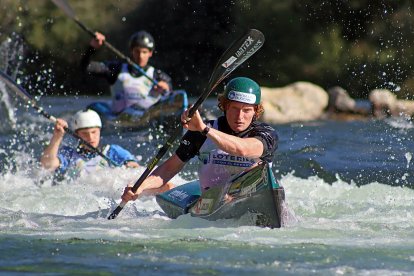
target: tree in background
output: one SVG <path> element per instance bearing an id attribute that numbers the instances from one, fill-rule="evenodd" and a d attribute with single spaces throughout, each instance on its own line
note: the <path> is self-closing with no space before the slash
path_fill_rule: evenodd
<path id="1" fill-rule="evenodd" d="M 349 1 L 295 0 L 274 1 L 270 0 L 245 0 L 241 1 L 219 0 L 200 1 L 158 0 L 113 1 L 107 0 L 71 1 L 67 0 L 81 20 L 87 25 L 104 33 L 112 44 L 127 54 L 126 43 L 131 33 L 144 28 L 153 34 L 156 40 L 156 53 L 154 63 L 172 76 L 175 88 L 186 89 L 191 95 L 197 95 L 206 84 L 215 62 L 227 46 L 247 28 L 257 28 L 265 34 L 266 42 L 261 51 L 239 69 L 235 74 L 252 76 L 265 86 L 282 86 L 298 80 L 311 81 L 325 88 L 338 85 L 348 90 L 353 97 L 366 97 L 370 90 L 376 88 L 388 88 L 397 93 L 398 97 L 412 99 L 414 95 L 414 77 L 412 70 L 414 50 L 411 43 L 414 39 L 412 5 L 410 1 L 383 1 L 353 0 Z M 79 59 L 90 38 L 68 18 L 49 0 L 28 1 L 18 0 L 3 0 L 0 8 L 5 15 L 1 19 L 0 36 L 2 40 L 13 31 L 19 33 L 28 44 L 27 63 L 23 70 L 26 75 L 34 75 L 41 68 L 52 68 L 57 86 L 52 86 L 54 92 L 101 94 L 109 93 L 105 85 L 82 75 L 79 71 Z M 96 59 L 116 58 L 111 52 L 103 50 Z M 65 89 L 59 88 L 62 83 Z"/>

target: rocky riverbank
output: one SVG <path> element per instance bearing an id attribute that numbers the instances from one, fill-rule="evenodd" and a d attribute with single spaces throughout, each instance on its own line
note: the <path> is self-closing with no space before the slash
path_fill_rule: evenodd
<path id="1" fill-rule="evenodd" d="M 346 90 L 338 86 L 330 88 L 328 91 L 319 86 L 309 82 L 297 82 L 284 87 L 274 88 L 262 87 L 262 100 L 265 110 L 262 120 L 269 123 L 284 123 L 304 121 L 309 121 L 321 119 L 335 119 L 348 120 L 370 118 L 383 118 L 393 116 L 414 117 L 414 101 L 404 100 L 397 99 L 396 95 L 389 90 L 383 89 L 377 89 L 370 91 L 368 99 L 370 104 L 367 106 L 358 105 L 356 100 L 350 97 Z"/>

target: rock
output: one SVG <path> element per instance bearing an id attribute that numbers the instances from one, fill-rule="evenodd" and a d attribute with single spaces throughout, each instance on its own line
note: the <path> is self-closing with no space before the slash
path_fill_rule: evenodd
<path id="1" fill-rule="evenodd" d="M 398 115 L 397 106 L 397 101 L 398 101 L 395 94 L 394 94 L 390 91 L 386 89 L 375 89 L 370 92 L 369 97 L 369 101 L 371 102 L 372 108 L 372 112 L 375 117 L 380 118 L 387 117 L 393 115 L 395 116 Z"/>
<path id="2" fill-rule="evenodd" d="M 309 121 L 319 119 L 323 115 L 324 111 L 328 104 L 328 93 L 322 88 L 314 84 L 307 82 L 297 82 L 281 88 L 272 88 L 262 87 L 262 100 L 265 110 L 262 120 L 269 123 L 286 123 L 298 121 Z"/>
<path id="3" fill-rule="evenodd" d="M 363 119 L 371 115 L 371 108 L 367 106 L 359 106 L 355 100 L 351 98 L 346 90 L 339 86 L 335 86 L 328 90 L 329 98 L 328 106 L 326 114 L 324 116 L 325 119 L 342 120 L 358 120 Z"/>
<path id="4" fill-rule="evenodd" d="M 355 100 L 351 98 L 346 90 L 338 86 L 332 88 L 327 92 L 319 86 L 308 82 L 297 82 L 290 85 L 279 88 L 274 88 L 262 87 L 262 100 L 265 110 L 262 120 L 269 123 L 285 123 L 316 120 L 321 119 L 348 120 L 358 120 L 371 117 L 382 118 L 392 116 L 399 116 L 414 117 L 414 101 L 404 100 L 398 100 L 395 94 L 386 89 L 375 89 L 370 92 L 369 99 L 371 106 L 358 104 Z"/>
<path id="5" fill-rule="evenodd" d="M 356 103 L 354 99 L 351 98 L 346 90 L 339 86 L 331 87 L 328 91 L 329 98 L 328 105 L 328 112 L 354 112 L 356 107 Z"/>
<path id="6" fill-rule="evenodd" d="M 399 111 L 399 115 L 402 116 L 414 117 L 414 101 L 410 100 L 398 100 L 397 105 L 397 110 Z"/>
<path id="7" fill-rule="evenodd" d="M 414 101 L 408 100 L 401 100 L 397 99 L 396 95 L 390 91 L 386 89 L 375 89 L 370 92 L 369 97 L 372 107 L 372 112 L 374 116 L 378 118 L 382 118 L 392 116 L 401 116 L 414 117 Z"/>

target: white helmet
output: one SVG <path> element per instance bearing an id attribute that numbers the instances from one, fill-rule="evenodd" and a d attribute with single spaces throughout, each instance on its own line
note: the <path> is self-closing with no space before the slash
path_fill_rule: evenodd
<path id="1" fill-rule="evenodd" d="M 76 131 L 76 130 L 86 128 L 91 128 L 95 127 L 102 128 L 102 125 L 101 120 L 97 112 L 94 111 L 90 109 L 86 109 L 88 110 L 83 110 L 79 111 L 73 116 L 72 121 L 72 129 Z"/>

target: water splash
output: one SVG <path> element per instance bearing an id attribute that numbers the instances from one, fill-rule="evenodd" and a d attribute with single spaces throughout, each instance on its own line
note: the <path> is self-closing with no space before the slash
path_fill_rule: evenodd
<path id="1" fill-rule="evenodd" d="M 0 124 L 0 133 L 10 133 L 16 126 L 16 119 L 15 115 L 13 111 L 13 107 L 12 102 L 7 91 L 4 83 L 0 81 L 0 115 L 2 119 L 2 124 Z"/>
<path id="2" fill-rule="evenodd" d="M 15 78 L 23 59 L 23 48 L 20 37 L 15 33 L 0 44 L 0 69 L 8 74 L 13 78 Z M 2 123 L 0 126 L 0 133 L 8 133 L 15 129 L 16 125 L 16 118 L 14 112 L 14 107 L 13 98 L 8 94 L 4 83 L 0 82 L 0 115 L 2 119 Z"/>
<path id="3" fill-rule="evenodd" d="M 23 52 L 24 50 L 22 40 L 18 34 L 14 33 L 0 44 L 0 69 L 5 72 L 9 74 L 12 78 L 16 77 L 18 70 L 22 63 L 23 59 Z"/>
<path id="4" fill-rule="evenodd" d="M 406 152 L 408 153 L 405 153 L 405 157 L 407 161 L 407 170 L 409 168 L 410 162 L 412 158 L 412 154 L 410 152 Z"/>

